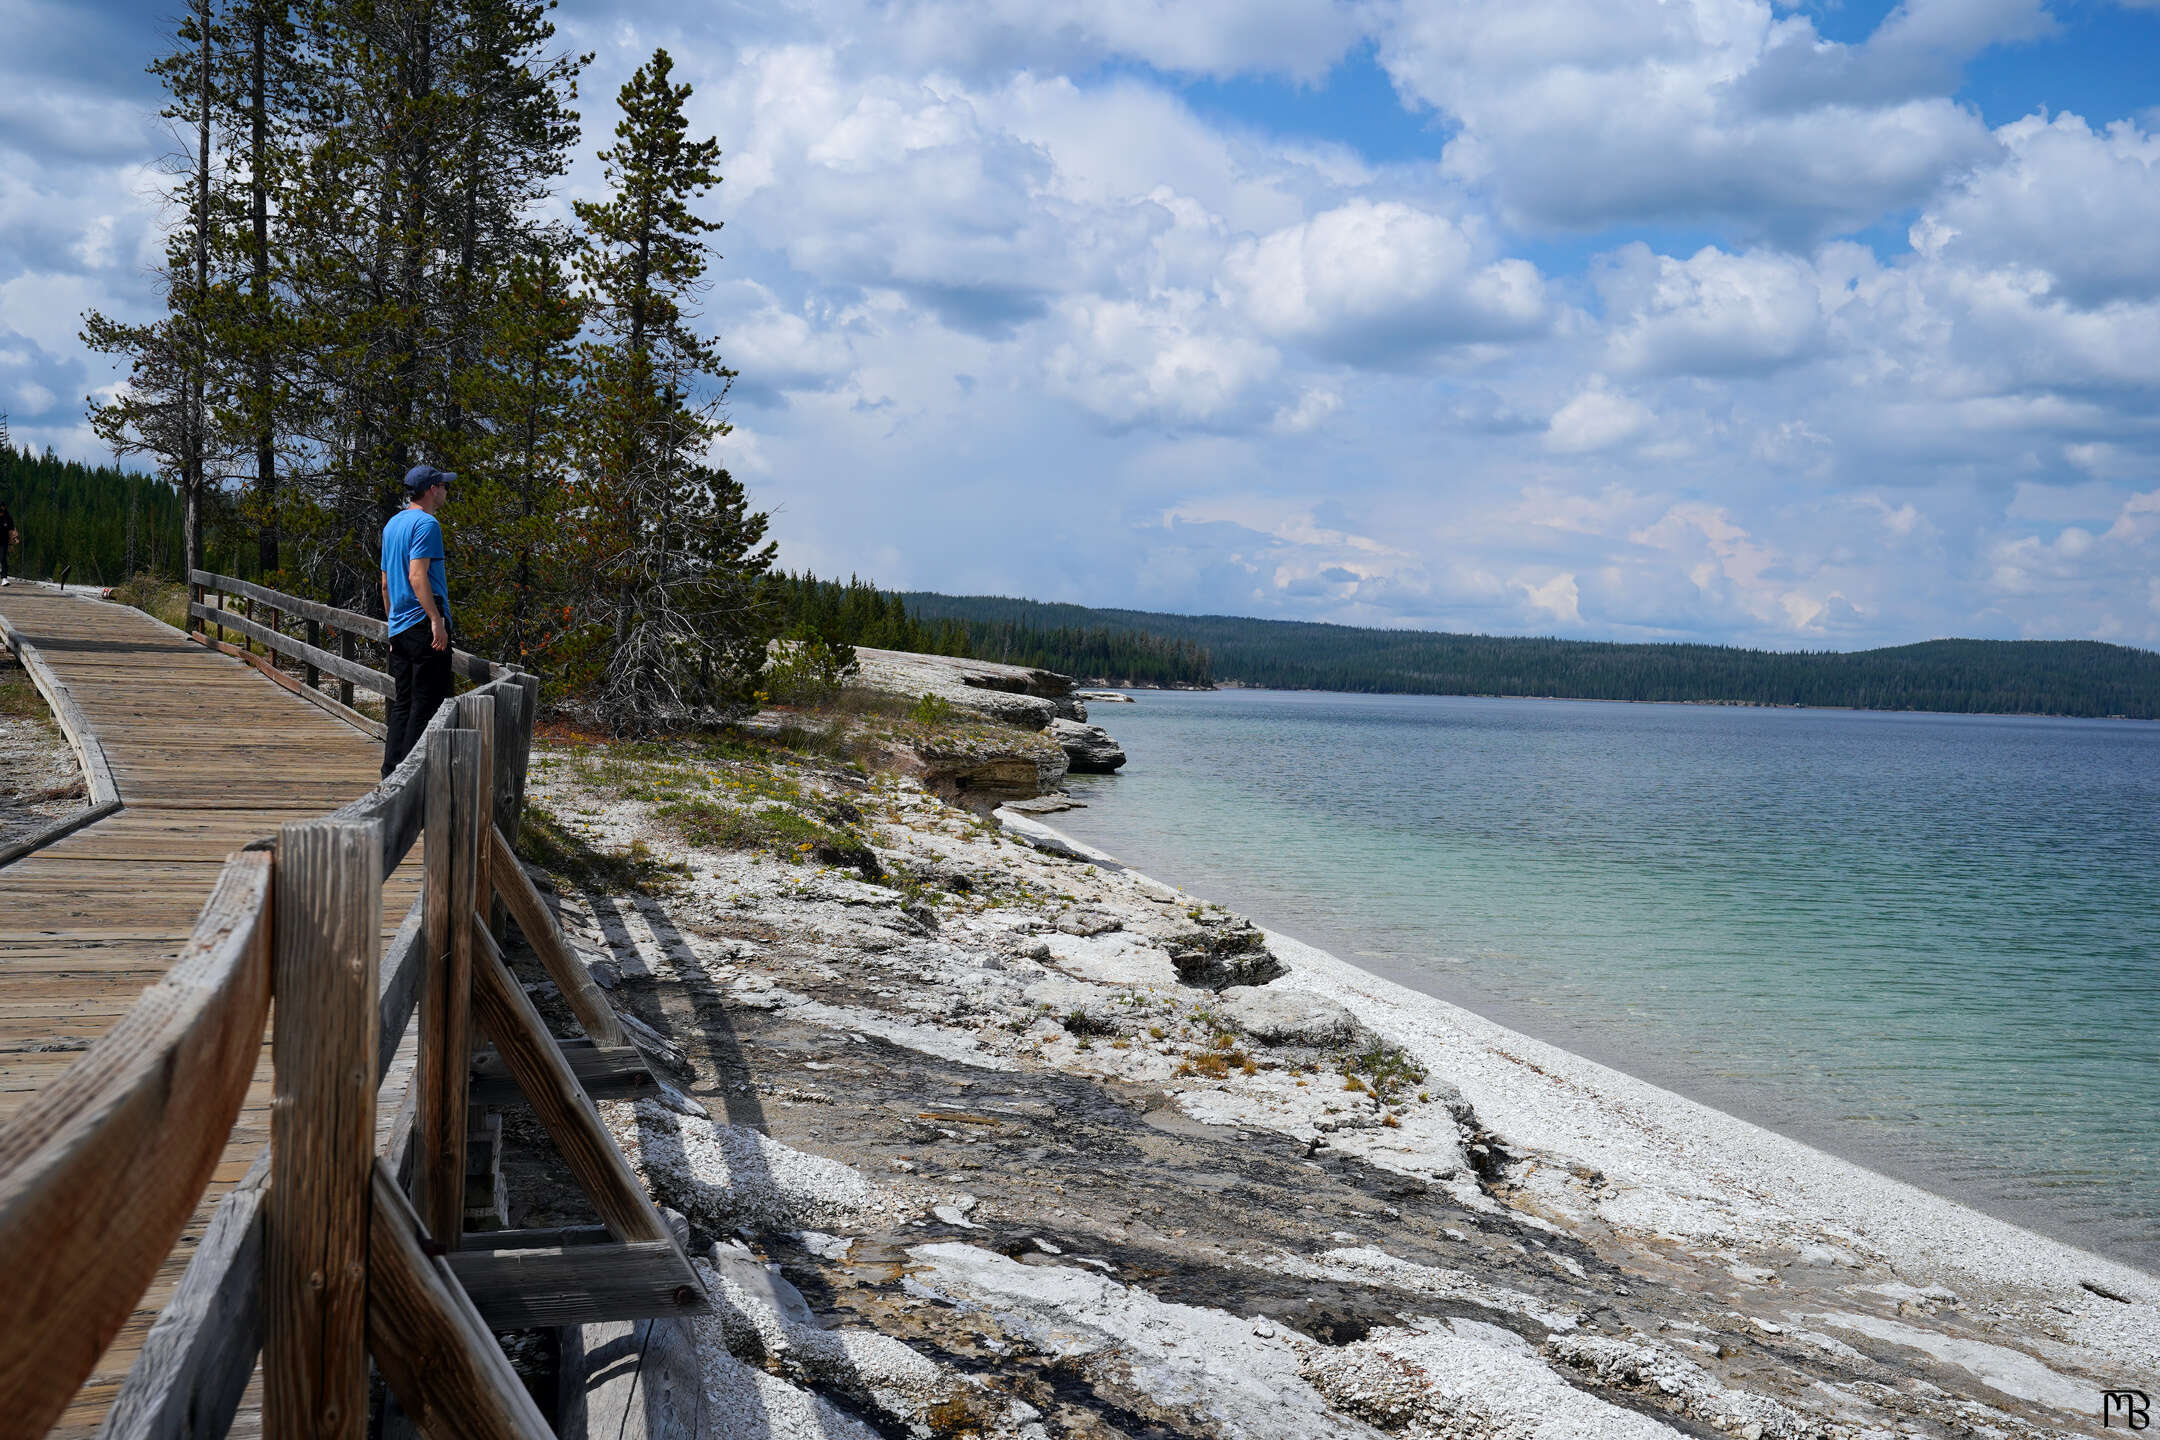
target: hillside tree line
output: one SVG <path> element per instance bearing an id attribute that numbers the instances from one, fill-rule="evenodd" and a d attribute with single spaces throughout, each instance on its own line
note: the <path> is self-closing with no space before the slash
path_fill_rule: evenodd
<path id="1" fill-rule="evenodd" d="M 1215 682 L 1267 688 L 1445 695 L 1500 696 L 2160 719 L 2160 653 L 2101 642 L 1946 639 L 1858 652 L 1781 652 L 1701 644 L 1600 642 L 1379 629 L 1225 616 L 1186 616 L 981 596 L 957 597 L 910 591 L 899 598 L 925 620 L 951 619 L 977 631 L 1006 624 L 1040 632 L 1105 628 L 1197 647 L 1210 661 Z"/>

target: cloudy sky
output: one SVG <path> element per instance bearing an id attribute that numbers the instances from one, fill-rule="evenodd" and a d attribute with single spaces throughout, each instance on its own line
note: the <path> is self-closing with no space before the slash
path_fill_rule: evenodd
<path id="1" fill-rule="evenodd" d="M 597 138 L 616 84 L 658 44 L 697 87 L 692 117 L 724 147 L 722 264 L 706 308 L 739 379 L 721 458 L 773 512 L 787 563 L 904 586 L 1133 606 L 1488 631 L 1845 648 L 1946 635 L 2090 637 L 2160 648 L 2160 66 L 2160 0 L 1399 0 L 785 0 L 561 0 L 565 43 L 597 52 L 583 106 Z M 74 338 L 85 306 L 142 315 L 156 242 L 154 93 L 141 72 L 169 5 L 0 0 L 0 399 L 18 438 L 93 458 L 81 401 L 114 376 Z"/>

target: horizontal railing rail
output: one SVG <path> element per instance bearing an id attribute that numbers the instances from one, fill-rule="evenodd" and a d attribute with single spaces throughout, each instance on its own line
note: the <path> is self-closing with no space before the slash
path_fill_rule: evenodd
<path id="1" fill-rule="evenodd" d="M 257 852 L 229 860 L 179 961 L 126 1015 L 0 1130 L 0 1274 L 7 1277 L 9 1323 L 0 1328 L 0 1399 L 10 1427 L 27 1417 L 37 1435 L 59 1415 L 136 1303 L 193 1213 L 241 1108 L 260 1052 L 271 987 L 270 855 Z"/>
<path id="2" fill-rule="evenodd" d="M 383 651 L 390 640 L 385 620 L 277 590 L 233 576 L 197 569 L 189 571 L 188 632 L 199 641 L 252 665 L 275 681 L 381 739 L 382 723 L 356 708 L 355 691 L 365 691 L 386 701 L 395 698 L 396 684 L 387 670 L 361 661 L 360 645 Z M 453 646 L 451 657 L 453 674 L 473 685 L 484 685 L 522 672 Z M 336 681 L 335 698 L 320 688 L 324 674 Z M 276 662 L 282 657 L 301 672 L 293 676 Z M 303 633 L 289 634 L 285 626 L 297 621 Z M 267 654 L 255 654 L 258 644 Z"/>

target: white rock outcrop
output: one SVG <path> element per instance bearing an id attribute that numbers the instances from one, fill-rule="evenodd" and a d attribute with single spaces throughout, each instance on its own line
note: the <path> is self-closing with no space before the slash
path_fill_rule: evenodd
<path id="1" fill-rule="evenodd" d="M 1065 751 L 1072 773 L 1112 773 L 1126 763 L 1127 755 L 1103 727 L 1060 717 L 1050 721 L 1048 727 L 1049 736 Z"/>

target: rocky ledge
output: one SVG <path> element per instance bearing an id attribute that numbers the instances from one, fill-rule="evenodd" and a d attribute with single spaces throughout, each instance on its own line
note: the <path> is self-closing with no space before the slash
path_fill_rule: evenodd
<path id="1" fill-rule="evenodd" d="M 1102 726 L 1061 718 L 1051 720 L 1047 730 L 1050 738 L 1061 747 L 1067 757 L 1069 770 L 1074 773 L 1113 773 L 1125 764 L 1127 757 L 1124 751 Z"/>
<path id="2" fill-rule="evenodd" d="M 2160 1283 L 1985 1221 L 1991 1265 L 1957 1266 L 1966 1211 L 1905 1191 L 1901 1210 L 1813 1220 L 1781 1186 L 1720 1180 L 1688 1157 L 1715 1126 L 1595 1068 L 1464 1016 L 1443 1032 L 1380 982 L 1143 875 L 1037 846 L 900 778 L 734 741 L 640 763 L 543 752 L 532 793 L 575 837 L 562 912 L 615 1003 L 652 1030 L 670 1088 L 659 1099 L 603 1107 L 655 1194 L 688 1217 L 720 1305 L 696 1330 L 708 1405 L 742 1436 L 1069 1437 L 1645 1440 L 1676 1435 L 1815 1440 L 2096 1433 L 2100 1389 L 2160 1383 Z M 810 847 L 755 852 L 696 843 L 669 815 L 734 805 L 850 820 L 877 867 L 820 867 Z M 513 1225 L 579 1223 L 538 1144 L 507 1161 Z M 1915 1259 L 1898 1231 L 1907 1222 L 1939 1238 L 1944 1264 Z M 1819 1155 L 1813 1167 L 1843 1192 L 1866 1189 Z"/>
<path id="3" fill-rule="evenodd" d="M 1070 676 L 1043 669 L 969 659 L 856 647 L 857 668 L 849 687 L 898 700 L 914 701 L 927 696 L 961 711 L 1021 729 L 1042 731 L 1064 751 L 1072 773 L 1112 773 L 1125 764 L 1127 756 L 1103 727 L 1088 723 L 1087 709 Z"/>
<path id="4" fill-rule="evenodd" d="M 855 647 L 857 669 L 852 685 L 908 700 L 929 694 L 957 707 L 1028 729 L 1044 729 L 1057 717 L 1085 721 L 1086 710 L 1074 696 L 1072 678 L 1049 670 L 952 657 Z"/>

